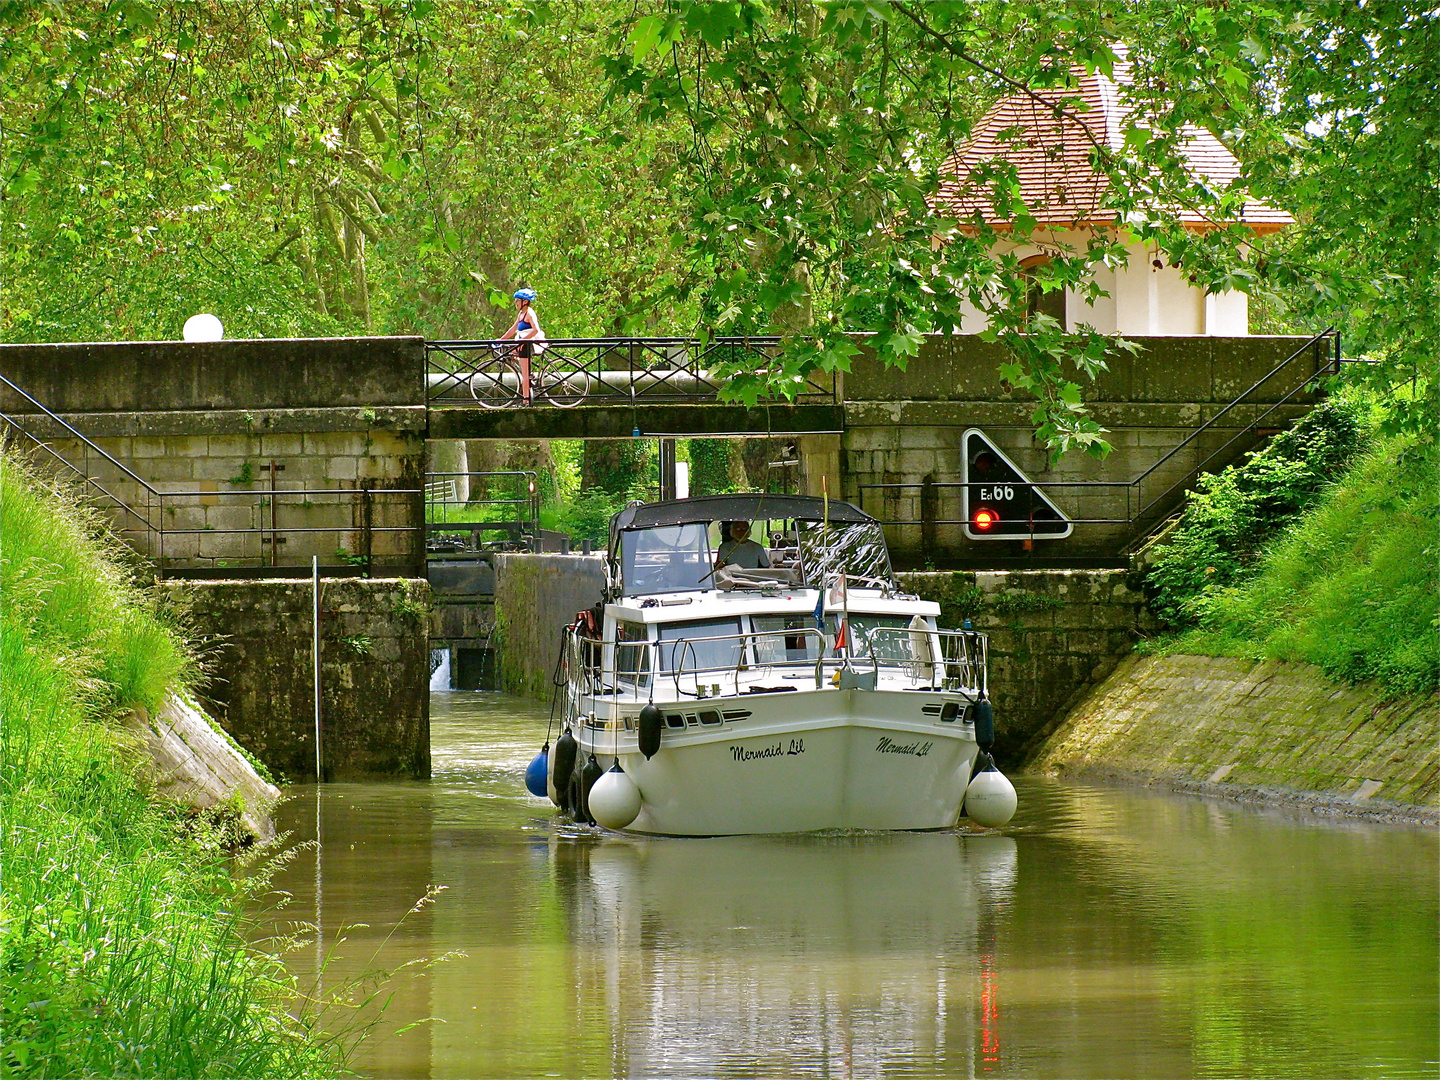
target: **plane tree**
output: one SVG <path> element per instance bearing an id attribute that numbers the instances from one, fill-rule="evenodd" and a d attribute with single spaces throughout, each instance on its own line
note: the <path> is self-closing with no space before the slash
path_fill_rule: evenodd
<path id="1" fill-rule="evenodd" d="M 1208 290 L 1244 289 L 1279 328 L 1317 329 L 1334 322 L 1373 353 L 1378 385 L 1415 384 L 1414 417 L 1432 416 L 1435 262 L 1436 46 L 1433 17 L 1407 4 L 1064 2 L 917 3 L 913 1 L 670 3 L 633 7 L 618 24 L 607 69 L 613 96 L 635 102 L 640 119 L 684 118 L 692 136 L 680 153 L 686 200 L 687 271 L 675 291 L 697 296 L 716 329 L 767 327 L 787 336 L 786 363 L 771 373 L 733 371 L 732 388 L 742 398 L 789 387 L 809 370 L 844 370 L 857 351 L 845 332 L 865 328 L 880 359 L 902 369 L 926 333 L 962 330 L 966 303 L 987 315 L 986 335 L 1009 347 L 1005 376 L 1036 398 L 1036 432 L 1056 455 L 1077 447 L 1102 455 L 1109 447 L 1083 405 L 1083 384 L 1103 368 L 1108 350 L 1126 345 L 1082 325 L 1071 332 L 1027 308 L 1026 290 L 1066 288 L 1094 297 L 1093 268 L 1125 263 L 1124 238 L 1143 239 Z M 1003 95 L 1064 91 L 1081 71 L 1111 73 L 1123 57 L 1135 74 L 1123 92 L 1135 106 L 1117 146 L 1092 138 L 1089 162 L 1107 181 L 1117 226 L 1063 249 L 1043 267 L 1026 275 L 983 220 L 948 220 L 933 212 L 945 162 L 987 106 Z M 1013 171 L 1000 163 L 975 179 L 1004 213 L 1004 236 L 1024 241 L 1042 231 Z M 1241 176 L 1225 186 L 1194 175 L 1184 158 L 1187 124 L 1209 129 L 1239 157 Z M 1239 207 L 1253 197 L 1287 208 L 1301 224 L 1282 238 L 1258 237 L 1239 221 Z M 1060 114 L 1083 107 L 1062 99 Z"/>

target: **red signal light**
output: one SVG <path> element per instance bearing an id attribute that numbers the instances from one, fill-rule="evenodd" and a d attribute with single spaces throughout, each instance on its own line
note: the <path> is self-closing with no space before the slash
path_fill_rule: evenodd
<path id="1" fill-rule="evenodd" d="M 982 507 L 977 510 L 974 516 L 974 528 L 980 531 L 988 531 L 999 521 L 998 514 L 987 508 Z"/>

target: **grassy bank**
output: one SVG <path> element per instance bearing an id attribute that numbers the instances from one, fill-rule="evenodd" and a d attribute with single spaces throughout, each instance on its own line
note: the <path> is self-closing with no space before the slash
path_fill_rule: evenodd
<path id="1" fill-rule="evenodd" d="M 1436 449 L 1434 441 L 1407 435 L 1385 437 L 1378 433 L 1378 406 L 1359 400 L 1340 402 L 1262 454 L 1220 476 L 1192 502 L 1174 540 L 1148 575 L 1158 610 L 1180 633 L 1158 644 L 1161 652 L 1300 661 L 1317 666 L 1335 679 L 1351 683 L 1375 679 L 1392 695 L 1431 693 L 1440 681 L 1440 653 L 1437 649 L 1437 578 Z"/>
<path id="2" fill-rule="evenodd" d="M 245 898 L 219 832 L 191 816 L 148 799 L 141 776 L 143 753 L 116 719 L 131 706 L 157 707 L 168 688 L 184 684 L 194 671 L 184 646 L 146 597 L 129 583 L 120 554 L 108 548 L 87 513 L 37 484 L 14 457 L 0 456 L 0 720 L 0 808 L 3 812 L 5 888 L 0 901 L 2 1076 L 200 1077 L 333 1076 L 343 1065 L 343 1047 L 287 1013 L 296 989 L 277 959 L 247 948 L 240 917 Z"/>

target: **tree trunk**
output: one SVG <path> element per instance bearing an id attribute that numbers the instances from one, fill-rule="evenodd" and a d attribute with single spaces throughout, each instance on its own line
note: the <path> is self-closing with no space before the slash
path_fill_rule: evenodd
<path id="1" fill-rule="evenodd" d="M 428 469 L 430 473 L 459 473 L 468 475 L 445 477 L 435 477 L 435 481 L 454 480 L 455 498 L 460 503 L 468 502 L 470 497 L 470 487 L 468 473 L 468 458 L 466 444 L 463 440 L 435 440 L 427 443 L 427 448 L 429 460 Z"/>
<path id="2" fill-rule="evenodd" d="M 587 440 L 584 444 L 581 484 L 582 491 L 599 488 L 612 494 L 624 496 L 636 491 L 648 478 L 648 468 L 651 445 L 649 440 L 629 439 L 625 440 Z"/>

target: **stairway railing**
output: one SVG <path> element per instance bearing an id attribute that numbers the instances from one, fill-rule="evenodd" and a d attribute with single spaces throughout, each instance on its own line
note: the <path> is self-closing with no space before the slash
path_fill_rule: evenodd
<path id="1" fill-rule="evenodd" d="M 1317 379 L 1339 373 L 1343 361 L 1340 334 L 1332 325 L 1313 335 L 1134 478 L 1116 481 L 1031 481 L 1031 486 L 1045 492 L 1062 492 L 1069 495 L 1106 494 L 1116 501 L 1123 492 L 1124 515 L 1069 518 L 1075 525 L 1126 525 L 1128 536 L 1121 550 L 1126 555 L 1140 548 L 1157 528 L 1163 527 L 1175 505 L 1176 499 L 1216 462 L 1222 460 L 1235 443 L 1263 426 L 1263 422 L 1315 384 Z M 919 495 L 918 503 L 934 505 L 942 491 L 959 491 L 967 485 L 957 480 L 859 484 L 859 490 Z M 1315 360 L 1303 377 L 1272 401 L 1252 402 L 1254 395 L 1308 352 Z M 1201 456 L 1205 435 L 1222 427 L 1222 420 L 1247 404 L 1266 407 L 1241 425 L 1218 446 Z M 887 526 L 964 526 L 963 519 L 924 517 L 909 521 L 886 517 Z M 1177 480 L 1169 467 L 1186 452 L 1195 452 L 1197 460 Z M 1164 486 L 1152 493 L 1150 488 L 1162 482 Z"/>
<path id="2" fill-rule="evenodd" d="M 84 488 L 99 497 L 100 509 L 113 511 L 119 518 L 119 534 L 143 534 L 144 544 L 131 542 L 165 577 L 201 573 L 225 576 L 284 575 L 310 571 L 291 559 L 282 563 L 280 548 L 293 536 L 314 540 L 326 536 L 356 536 L 359 550 L 353 554 L 340 547 L 321 567 L 328 575 L 355 576 L 380 567 L 403 568 L 407 573 L 423 575 L 425 552 L 422 488 L 381 488 L 365 483 L 355 488 L 278 487 L 275 462 L 259 468 L 270 471 L 270 486 L 251 490 L 161 490 L 2 374 L 0 383 L 35 410 L 33 420 L 44 418 L 59 435 L 41 436 L 14 415 L 0 412 L 0 436 L 23 445 L 81 482 Z M 245 527 L 184 522 L 183 515 L 197 504 L 247 502 L 260 516 Z M 282 502 L 311 508 L 319 501 L 348 508 L 355 521 L 308 525 L 282 524 L 277 511 Z M 375 524 L 376 512 L 386 500 L 415 505 L 419 517 L 410 524 Z M 413 535 L 411 556 L 373 554 L 375 537 L 401 533 Z M 102 461 L 113 469 L 121 485 L 133 485 L 139 498 L 128 500 L 93 474 L 92 464 Z M 203 558 L 183 553 L 187 536 L 194 544 L 196 537 L 217 537 L 224 552 Z M 83 460 L 79 465 L 48 442 L 49 437 L 77 441 Z M 179 523 L 167 527 L 166 520 L 179 514 Z M 258 554 L 242 550 L 251 543 L 260 550 Z"/>
<path id="3" fill-rule="evenodd" d="M 1223 417 L 1244 404 L 1247 398 L 1308 351 L 1315 355 L 1313 370 L 1223 443 L 1204 457 L 1181 479 L 1173 482 L 1147 502 L 1143 502 L 1131 517 L 1130 525 L 1137 527 L 1126 550 L 1133 550 L 1158 525 L 1162 524 L 1171 503 L 1166 502 L 1178 491 L 1188 490 L 1216 459 L 1221 457 L 1239 440 L 1262 426 L 1262 422 L 1324 375 L 1338 374 L 1342 362 L 1340 334 L 1334 326 L 1328 326 L 1303 344 L 1144 471 L 1131 482 L 1136 488 L 1138 504 L 1145 480 L 1161 471 L 1167 463 L 1193 445 Z M 1328 341 L 1333 342 L 1333 354 L 1322 361 L 1322 349 Z"/>
<path id="4" fill-rule="evenodd" d="M 0 375 L 0 383 L 27 402 L 52 423 L 65 432 L 65 437 L 81 442 L 87 459 L 85 468 L 81 468 L 59 453 L 46 441 L 32 432 L 12 415 L 0 412 L 0 423 L 6 439 L 15 438 L 43 453 L 67 473 L 75 476 L 86 487 L 94 490 L 122 515 L 122 520 L 135 523 L 144 530 L 163 560 L 165 532 L 162 515 L 158 512 L 163 497 L 159 491 L 63 418 L 49 409 L 5 376 Z M 90 455 L 103 459 L 146 495 L 145 513 L 138 509 L 112 491 L 91 474 L 88 461 Z"/>

